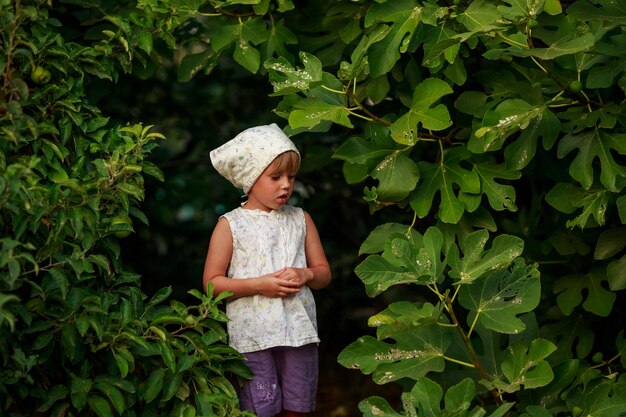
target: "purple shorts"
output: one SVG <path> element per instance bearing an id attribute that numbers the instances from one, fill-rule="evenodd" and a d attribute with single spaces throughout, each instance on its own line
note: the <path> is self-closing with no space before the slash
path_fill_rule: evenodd
<path id="1" fill-rule="evenodd" d="M 272 417 L 284 410 L 307 413 L 315 409 L 318 378 L 318 349 L 317 344 L 309 344 L 301 347 L 276 347 L 254 352 L 244 353 L 249 367 L 255 376 L 250 380 L 246 380 L 238 391 L 241 409 L 255 412 L 258 417 Z"/>

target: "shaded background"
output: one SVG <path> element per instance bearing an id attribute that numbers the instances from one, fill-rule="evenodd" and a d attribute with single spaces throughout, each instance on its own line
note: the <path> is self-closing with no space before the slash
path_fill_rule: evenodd
<path id="1" fill-rule="evenodd" d="M 280 99 L 269 97 L 271 86 L 262 78 L 255 78 L 227 59 L 208 76 L 198 76 L 186 83 L 177 82 L 175 68 L 162 67 L 148 82 L 131 76 L 120 79 L 115 85 L 97 80 L 89 87 L 90 97 L 114 122 L 151 124 L 168 138 L 153 151 L 150 159 L 164 171 L 165 182 L 146 177 L 146 196 L 141 208 L 150 222 L 149 227 L 134 219 L 134 233 L 121 241 L 124 260 L 142 277 L 142 288 L 149 296 L 164 286 L 172 286 L 172 298 L 183 302 L 194 301 L 187 293 L 191 288 L 200 289 L 205 256 L 211 233 L 218 217 L 241 203 L 241 194 L 211 167 L 208 152 L 250 126 L 275 122 L 283 128 L 286 123 L 273 112 Z M 334 150 L 345 138 L 331 132 L 324 136 L 300 134 L 292 138 L 304 156 L 292 203 L 306 209 L 316 221 L 333 274 L 331 286 L 315 292 L 318 309 L 321 368 L 317 416 L 361 416 L 356 404 L 370 395 L 382 395 L 393 405 L 400 392 L 397 384 L 377 385 L 359 371 L 345 369 L 336 362 L 339 352 L 362 335 L 375 333 L 367 325 L 367 319 L 384 308 L 389 300 L 367 298 L 362 282 L 352 272 L 361 260 L 358 254 L 360 244 L 375 226 L 386 221 L 410 222 L 408 215 L 396 209 L 371 215 L 362 195 L 363 184 L 348 186 L 343 179 L 342 162 L 331 158 Z M 389 297 L 389 291 L 379 297 Z"/>

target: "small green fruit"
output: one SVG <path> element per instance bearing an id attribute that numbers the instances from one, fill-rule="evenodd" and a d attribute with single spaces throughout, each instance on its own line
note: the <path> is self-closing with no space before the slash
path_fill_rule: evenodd
<path id="1" fill-rule="evenodd" d="M 130 228 L 132 227 L 132 221 L 129 217 L 125 216 L 118 215 L 113 218 L 111 222 L 111 226 L 118 226 L 114 228 L 116 229 L 113 233 L 116 237 L 120 238 L 124 238 L 128 236 L 131 232 Z M 119 226 L 125 226 L 124 230 L 120 230 Z"/>
<path id="2" fill-rule="evenodd" d="M 528 28 L 533 29 L 531 28 L 536 28 L 538 25 L 538 21 L 536 19 L 532 18 L 530 18 L 527 22 L 527 24 Z"/>
<path id="3" fill-rule="evenodd" d="M 573 92 L 579 92 L 583 89 L 583 85 L 581 81 L 577 80 L 574 80 L 570 82 L 569 87 Z"/>
<path id="4" fill-rule="evenodd" d="M 32 69 L 31 74 L 31 80 L 37 84 L 41 84 L 39 85 L 45 84 L 49 82 L 51 78 L 51 74 L 48 70 L 43 67 L 39 66 L 36 66 Z"/>

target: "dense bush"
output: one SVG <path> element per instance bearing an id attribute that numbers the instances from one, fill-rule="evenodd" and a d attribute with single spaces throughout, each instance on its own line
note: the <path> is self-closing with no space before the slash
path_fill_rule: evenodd
<path id="1" fill-rule="evenodd" d="M 144 196 L 144 175 L 163 180 L 162 171 L 146 158 L 164 136 L 143 125 L 114 126 L 86 97 L 85 86 L 95 79 L 115 80 L 121 73 L 130 71 L 134 62 L 148 63 L 154 42 L 172 43 L 172 34 L 157 27 L 165 17 L 150 9 L 126 9 L 110 4 L 110 10 L 89 2 L 62 2 L 53 8 L 46 2 L 0 2 L 1 49 L 0 154 L 0 414 L 10 416 L 131 415 L 238 415 L 236 396 L 228 376 L 248 376 L 239 354 L 225 344 L 224 315 L 218 307 L 220 299 L 193 289 L 189 294 L 197 303 L 165 302 L 172 290 L 165 287 L 149 298 L 141 291 L 140 276 L 126 269 L 118 242 L 133 230 L 133 223 L 148 221 L 139 206 Z"/>

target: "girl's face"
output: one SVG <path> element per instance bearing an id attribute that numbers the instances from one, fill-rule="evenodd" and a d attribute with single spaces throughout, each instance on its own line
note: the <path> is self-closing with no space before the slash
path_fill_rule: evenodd
<path id="1" fill-rule="evenodd" d="M 245 208 L 252 209 L 259 209 L 267 212 L 278 209 L 285 205 L 293 193 L 295 181 L 295 172 L 279 165 L 278 159 L 276 159 L 265 169 L 248 193 L 248 200 L 244 205 Z"/>

